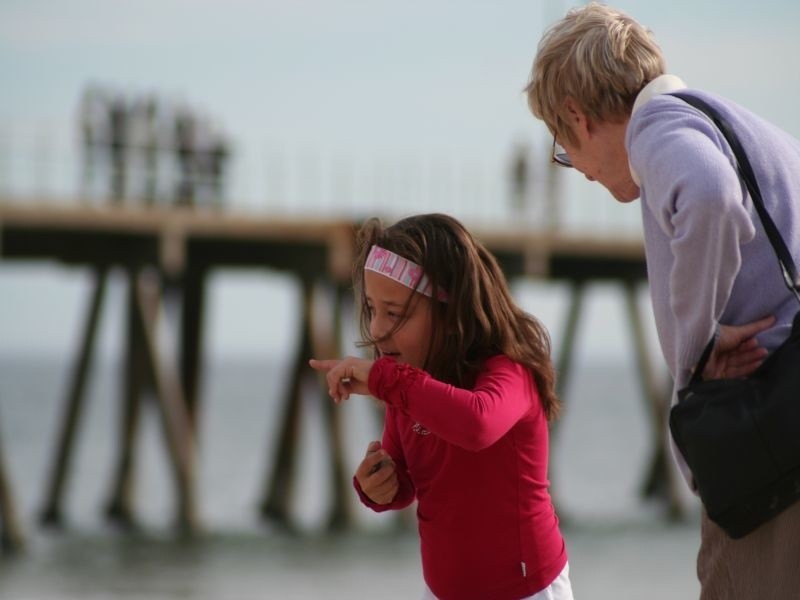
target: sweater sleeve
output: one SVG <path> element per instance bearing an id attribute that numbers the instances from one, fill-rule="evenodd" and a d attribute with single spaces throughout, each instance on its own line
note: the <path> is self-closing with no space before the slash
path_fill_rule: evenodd
<path id="1" fill-rule="evenodd" d="M 744 203 L 746 192 L 740 180 L 727 143 L 722 135 L 707 118 L 680 100 L 653 100 L 631 124 L 631 162 L 642 181 L 643 197 L 660 227 L 668 237 L 673 260 L 668 283 L 669 304 L 673 318 L 674 355 L 666 358 L 672 363 L 677 384 L 685 383 L 706 345 L 715 333 L 741 265 L 741 246 L 754 238 L 755 230 Z"/>
<path id="2" fill-rule="evenodd" d="M 392 407 L 405 413 L 422 424 L 428 430 L 450 443 L 470 451 L 479 451 L 492 445 L 504 435 L 524 416 L 536 406 L 540 406 L 533 379 L 524 367 L 503 356 L 497 356 L 488 359 L 472 390 L 462 389 L 437 380 L 425 372 L 387 357 L 376 360 L 371 370 L 368 384 L 371 393 Z"/>

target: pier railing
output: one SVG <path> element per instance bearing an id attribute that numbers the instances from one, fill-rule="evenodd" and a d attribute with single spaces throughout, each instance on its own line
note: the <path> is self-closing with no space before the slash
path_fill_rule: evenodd
<path id="1" fill-rule="evenodd" d="M 308 214 L 357 220 L 375 214 L 390 217 L 422 212 L 447 212 L 469 223 L 526 225 L 536 231 L 554 229 L 596 236 L 641 238 L 638 210 L 616 204 L 600 186 L 587 184 L 580 175 L 554 167 L 549 161 L 550 139 L 509 150 L 508 155 L 475 156 L 440 148 L 413 153 L 375 148 L 341 150 L 329 147 L 312 147 L 272 141 L 256 144 L 244 141 L 229 146 L 226 161 L 212 169 L 202 157 L 190 162 L 180 147 L 166 141 L 155 147 L 133 139 L 120 149 L 103 140 L 83 140 L 79 131 L 47 124 L 35 127 L 0 122 L 0 197 L 39 204 L 98 206 L 191 206 L 240 214 L 299 217 Z"/>

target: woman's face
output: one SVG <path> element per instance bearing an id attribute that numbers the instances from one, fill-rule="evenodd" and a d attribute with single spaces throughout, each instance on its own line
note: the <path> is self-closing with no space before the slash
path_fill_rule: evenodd
<path id="1" fill-rule="evenodd" d="M 381 356 L 390 356 L 399 362 L 408 364 L 414 367 L 423 368 L 426 362 L 428 349 L 432 334 L 432 303 L 431 299 L 386 276 L 367 269 L 364 274 L 364 283 L 367 307 L 370 315 L 369 326 L 370 336 L 377 341 L 377 347 Z M 401 320 L 403 325 L 384 339 Z M 409 304 L 409 299 L 413 295 Z"/>
<path id="2" fill-rule="evenodd" d="M 627 203 L 639 198 L 640 190 L 631 177 L 627 154 L 624 147 L 624 137 L 619 139 L 613 136 L 595 135 L 590 138 L 583 140 L 578 147 L 565 140 L 561 142 L 568 155 L 574 168 L 581 172 L 590 181 L 596 181 L 602 184 L 618 202 Z"/>
<path id="3" fill-rule="evenodd" d="M 624 203 L 631 202 L 639 197 L 640 191 L 631 176 L 625 142 L 628 120 L 616 122 L 591 119 L 570 99 L 566 100 L 570 118 L 570 126 L 574 136 L 574 143 L 566 139 L 557 139 L 567 153 L 573 167 L 582 173 L 590 181 L 596 181 L 602 184 L 612 195 L 617 200 Z"/>

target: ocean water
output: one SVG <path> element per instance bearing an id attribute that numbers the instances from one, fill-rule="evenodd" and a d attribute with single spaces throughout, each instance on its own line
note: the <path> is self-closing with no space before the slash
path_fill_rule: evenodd
<path id="1" fill-rule="evenodd" d="M 70 366 L 67 359 L 33 357 L 0 359 L 0 437 L 28 544 L 23 554 L 0 559 L 0 600 L 131 599 L 243 599 L 382 598 L 389 599 L 421 598 L 422 580 L 412 513 L 376 515 L 358 505 L 353 493 L 350 498 L 354 524 L 342 534 L 327 533 L 323 527 L 330 509 L 330 474 L 327 470 L 328 434 L 315 382 L 310 379 L 305 390 L 295 486 L 291 508 L 293 532 L 259 519 L 258 506 L 271 467 L 289 365 L 279 359 L 206 363 L 198 454 L 198 492 L 203 531 L 197 538 L 183 539 L 173 531 L 174 494 L 154 403 L 147 403 L 137 448 L 136 509 L 139 526 L 135 532 L 123 532 L 108 524 L 102 515 L 116 458 L 121 379 L 115 361 L 99 361 L 94 365 L 64 504 L 66 527 L 58 532 L 41 528 L 37 521 Z M 571 575 L 576 598 L 650 600 L 697 597 L 694 564 L 700 533 L 697 501 L 683 490 L 685 518 L 679 522 L 667 519 L 663 502 L 642 499 L 639 491 L 650 456 L 650 427 L 633 368 L 622 361 L 578 361 L 567 387 L 565 409 L 552 450 L 551 483 L 570 553 Z M 367 442 L 380 434 L 380 424 L 368 399 L 356 397 L 343 406 L 348 470 L 356 468 Z"/>

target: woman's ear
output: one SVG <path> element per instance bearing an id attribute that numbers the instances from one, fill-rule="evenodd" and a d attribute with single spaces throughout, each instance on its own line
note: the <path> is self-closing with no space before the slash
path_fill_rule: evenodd
<path id="1" fill-rule="evenodd" d="M 565 100 L 564 105 L 566 109 L 567 121 L 573 132 L 580 144 L 590 133 L 591 129 L 588 117 L 575 100 L 569 95 Z"/>

